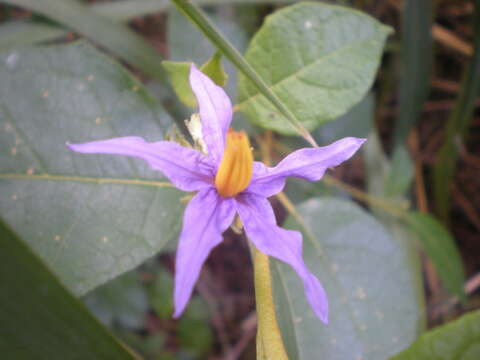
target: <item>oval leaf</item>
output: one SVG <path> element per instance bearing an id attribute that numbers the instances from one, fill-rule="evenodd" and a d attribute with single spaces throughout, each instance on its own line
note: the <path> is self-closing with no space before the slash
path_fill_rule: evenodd
<path id="1" fill-rule="evenodd" d="M 316 318 L 303 295 L 302 283 L 291 269 L 278 261 L 273 262 L 275 300 L 282 333 L 291 359 L 307 360 L 321 358 L 332 360 L 346 360 L 357 359 L 382 360 L 408 346 L 416 337 L 421 325 L 421 317 L 417 281 L 421 271 L 412 265 L 409 250 L 398 240 L 389 234 L 380 223 L 352 202 L 330 198 L 307 200 L 298 209 L 304 220 L 308 233 L 304 232 L 304 258 L 309 268 L 320 280 L 325 287 L 330 304 L 329 324 L 325 325 Z M 290 217 L 284 227 L 299 229 Z"/>
<path id="2" fill-rule="evenodd" d="M 466 360 L 478 360 L 480 357 L 480 310 L 466 315 L 455 321 L 444 326 L 435 329 L 421 336 L 410 348 L 395 356 L 390 360 L 431 360 L 435 359 L 450 360 L 455 360 L 459 359 Z"/>
<path id="3" fill-rule="evenodd" d="M 454 238 L 442 224 L 437 219 L 430 215 L 417 212 L 409 212 L 403 219 L 407 225 L 417 237 L 422 248 L 433 263 L 445 287 L 450 291 L 461 299 L 465 300 L 464 286 L 465 280 L 465 275 L 461 256 L 456 246 Z"/>
<path id="4" fill-rule="evenodd" d="M 68 46 L 26 49 L 0 54 L 0 197 L 0 215 L 54 271 L 68 288 L 77 294 L 81 294 L 134 267 L 157 252 L 176 235 L 183 207 L 179 200 L 180 192 L 171 187 L 160 174 L 149 169 L 144 162 L 123 157 L 103 155 L 83 155 L 69 151 L 65 146 L 66 142 L 76 143 L 129 135 L 144 136 L 148 141 L 161 140 L 163 133 L 171 123 L 168 116 L 135 79 L 118 65 L 84 42 Z"/>
<path id="5" fill-rule="evenodd" d="M 362 99 L 372 84 L 380 59 L 385 39 L 392 30 L 372 18 L 357 11 L 342 7 L 318 3 L 301 3 L 276 12 L 269 17 L 251 41 L 246 54 L 246 59 L 274 92 L 295 115 L 307 129 L 311 130 L 324 122 L 337 118 Z M 293 129 L 289 123 L 273 106 L 243 75 L 238 86 L 240 94 L 238 108 L 247 114 L 250 120 L 262 126 L 287 134 L 294 134 Z"/>

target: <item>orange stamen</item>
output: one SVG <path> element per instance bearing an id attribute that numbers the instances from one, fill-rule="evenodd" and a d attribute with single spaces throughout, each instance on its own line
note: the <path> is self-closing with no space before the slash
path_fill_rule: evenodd
<path id="1" fill-rule="evenodd" d="M 227 134 L 226 144 L 223 157 L 215 178 L 215 185 L 220 195 L 227 197 L 231 197 L 236 195 L 245 189 L 249 184 L 252 177 L 253 169 L 253 157 L 248 137 L 243 131 L 238 132 L 230 129 Z"/>

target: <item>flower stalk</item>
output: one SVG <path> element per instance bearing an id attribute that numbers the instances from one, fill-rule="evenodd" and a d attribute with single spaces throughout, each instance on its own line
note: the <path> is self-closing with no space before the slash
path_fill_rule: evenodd
<path id="1" fill-rule="evenodd" d="M 269 260 L 268 256 L 259 251 L 252 245 L 252 255 L 254 266 L 254 281 L 256 302 L 257 314 L 257 336 L 256 340 L 257 356 L 257 360 L 288 360 L 281 334 L 278 326 L 273 299 L 272 290 L 272 284 Z"/>

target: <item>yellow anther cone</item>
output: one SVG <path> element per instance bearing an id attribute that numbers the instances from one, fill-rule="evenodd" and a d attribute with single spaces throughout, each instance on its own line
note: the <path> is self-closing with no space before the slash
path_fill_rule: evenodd
<path id="1" fill-rule="evenodd" d="M 226 144 L 223 157 L 215 178 L 215 185 L 219 194 L 225 197 L 232 197 L 243 191 L 249 184 L 252 177 L 253 167 L 253 157 L 248 137 L 243 131 L 238 132 L 230 129 L 227 134 Z"/>

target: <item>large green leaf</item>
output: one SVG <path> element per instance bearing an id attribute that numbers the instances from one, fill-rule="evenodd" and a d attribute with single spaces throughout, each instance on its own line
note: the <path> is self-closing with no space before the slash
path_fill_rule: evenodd
<path id="1" fill-rule="evenodd" d="M 55 21 L 96 42 L 147 74 L 162 79 L 166 79 L 166 75 L 163 69 L 160 65 L 161 57 L 146 40 L 129 29 L 125 26 L 117 23 L 108 18 L 102 17 L 89 10 L 86 6 L 79 1 L 75 0 L 0 0 L 0 3 L 5 3 L 27 9 L 43 15 Z"/>
<path id="2" fill-rule="evenodd" d="M 132 359 L 136 358 L 118 343 L 68 291 L 64 289 L 56 278 L 17 236 L 0 221 L 0 282 L 2 286 L 0 293 L 0 306 L 2 314 L 0 324 L 0 353 L 2 359 L 68 360 L 93 359 Z"/>
<path id="3" fill-rule="evenodd" d="M 431 260 L 435 266 L 443 283 L 447 289 L 461 298 L 465 300 L 465 294 L 463 289 L 465 281 L 465 275 L 462 260 L 454 239 L 447 229 L 436 219 L 431 215 L 418 212 L 409 212 L 403 219 L 410 229 L 418 238 L 420 245 Z"/>
<path id="4" fill-rule="evenodd" d="M 325 325 L 315 316 L 304 297 L 302 284 L 291 268 L 277 261 L 273 262 L 275 300 L 282 333 L 291 359 L 315 359 L 319 358 L 333 360 L 370 359 L 383 359 L 396 353 L 410 344 L 415 338 L 421 326 L 421 311 L 418 299 L 418 285 L 419 269 L 413 265 L 410 249 L 387 232 L 382 225 L 356 205 L 348 201 L 328 198 L 305 201 L 298 209 L 304 220 L 305 228 L 300 229 L 290 217 L 284 227 L 302 230 L 304 238 L 304 258 L 307 264 L 325 286 L 330 305 L 329 324 Z"/>
<path id="5" fill-rule="evenodd" d="M 307 129 L 313 129 L 322 123 L 334 119 L 343 114 L 352 106 L 361 100 L 372 84 L 380 59 L 385 39 L 392 30 L 368 16 L 352 9 L 319 3 L 304 2 L 287 8 L 270 15 L 252 40 L 246 54 L 246 59 L 274 92 Z M 262 126 L 287 134 L 293 134 L 292 128 L 284 116 L 278 112 L 264 96 L 244 77 L 240 77 L 239 109 L 247 114 L 250 120 Z"/>
<path id="6" fill-rule="evenodd" d="M 183 207 L 179 200 L 179 192 L 170 186 L 160 174 L 149 169 L 144 162 L 117 156 L 85 155 L 71 152 L 65 146 L 66 142 L 74 143 L 130 135 L 144 136 L 148 141 L 161 140 L 164 132 L 171 123 L 170 119 L 160 106 L 152 100 L 140 83 L 118 65 L 84 42 L 66 46 L 24 49 L 0 54 L 0 213 L 3 218 L 55 272 L 67 287 L 77 294 L 83 294 L 98 285 L 134 267 L 160 250 L 165 243 L 176 236 Z"/>
<path id="7" fill-rule="evenodd" d="M 391 358 L 391 360 L 462 360 L 478 360 L 480 357 L 480 311 L 476 311 L 468 314 L 453 322 L 444 326 L 435 329 L 421 336 L 411 347 L 399 354 Z"/>

